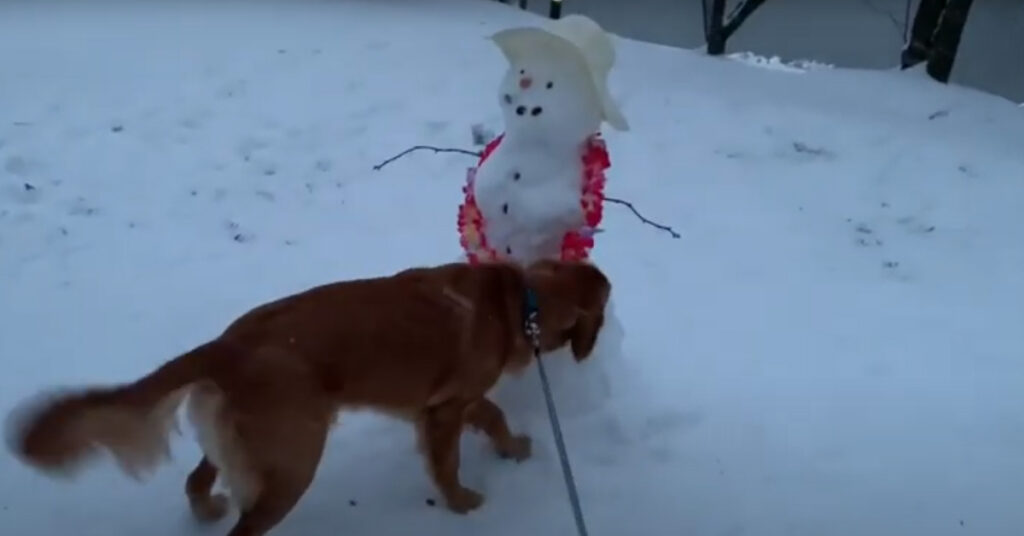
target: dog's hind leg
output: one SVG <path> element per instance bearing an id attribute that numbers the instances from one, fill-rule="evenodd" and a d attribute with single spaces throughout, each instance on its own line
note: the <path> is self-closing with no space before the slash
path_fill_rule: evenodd
<path id="1" fill-rule="evenodd" d="M 222 494 L 210 494 L 217 478 L 218 470 L 205 455 L 197 465 L 189 475 L 186 481 L 185 490 L 192 512 L 196 519 L 203 522 L 211 522 L 216 521 L 224 517 L 228 510 L 229 502 L 226 496 Z"/>
<path id="2" fill-rule="evenodd" d="M 242 505 L 240 518 L 227 536 L 262 536 L 282 521 L 298 502 L 311 484 L 322 456 L 329 428 L 329 420 L 306 414 L 283 412 L 273 417 L 250 421 L 239 427 L 247 469 L 258 486 L 250 501 Z"/>
<path id="3" fill-rule="evenodd" d="M 294 507 L 304 493 L 312 479 L 304 482 L 293 477 L 274 478 L 268 475 L 262 479 L 262 490 L 254 503 L 242 511 L 237 523 L 228 534 L 228 536 L 263 536 L 275 526 L 281 522 Z"/>

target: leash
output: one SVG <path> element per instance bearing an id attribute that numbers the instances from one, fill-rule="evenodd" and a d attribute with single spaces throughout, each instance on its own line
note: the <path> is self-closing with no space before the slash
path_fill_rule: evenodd
<path id="1" fill-rule="evenodd" d="M 525 330 L 530 339 L 537 364 L 548 413 L 560 460 L 563 475 L 575 521 L 578 535 L 583 536 L 588 535 L 576 487 L 555 406 L 551 392 L 549 381 L 541 357 L 539 320 L 538 322 L 539 309 L 535 292 L 531 289 L 527 289 L 526 296 L 526 309 Z"/>

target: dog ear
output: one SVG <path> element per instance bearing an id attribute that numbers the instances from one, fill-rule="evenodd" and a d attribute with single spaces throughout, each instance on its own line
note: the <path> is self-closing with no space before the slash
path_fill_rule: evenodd
<path id="1" fill-rule="evenodd" d="M 541 260 L 530 265 L 526 273 L 536 287 L 544 289 L 550 298 L 546 309 L 541 313 L 542 317 L 546 314 L 550 320 L 548 328 L 558 330 L 569 344 L 577 362 L 587 358 L 594 350 L 599 333 L 604 325 L 605 309 L 611 289 L 610 281 L 599 268 L 588 262 Z"/>
<path id="2" fill-rule="evenodd" d="M 599 333 L 604 326 L 605 316 L 605 310 L 611 290 L 610 282 L 600 269 L 593 265 L 584 263 L 573 266 L 575 281 L 579 292 L 578 299 L 576 320 L 570 331 L 570 343 L 572 351 L 576 360 L 581 361 L 589 356 L 594 350 Z"/>
<path id="3" fill-rule="evenodd" d="M 580 311 L 576 321 L 570 331 L 570 344 L 573 355 L 576 361 L 579 362 L 589 357 L 595 347 L 598 335 L 604 324 L 604 312 L 602 311 L 596 313 L 592 312 Z"/>

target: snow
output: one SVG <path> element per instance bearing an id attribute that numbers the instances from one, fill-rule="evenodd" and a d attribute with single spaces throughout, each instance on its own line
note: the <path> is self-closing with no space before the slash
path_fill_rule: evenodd
<path id="1" fill-rule="evenodd" d="M 793 73 L 800 73 L 815 69 L 828 69 L 836 67 L 831 64 L 810 60 L 802 60 L 784 61 L 778 56 L 767 57 L 755 54 L 748 51 L 726 54 L 727 58 L 754 66 L 781 71 Z"/>
<path id="2" fill-rule="evenodd" d="M 612 363 L 587 363 L 608 385 L 570 381 L 572 368 L 560 363 L 553 387 L 592 535 L 1010 535 L 1024 532 L 1024 363 L 1024 224 L 1024 113 L 1006 99 L 893 71 L 811 69 L 799 76 L 660 46 L 616 39 L 618 57 L 610 87 L 632 125 L 630 132 L 605 132 L 612 159 L 607 193 L 634 202 L 645 215 L 681 230 L 679 241 L 642 223 L 623 207 L 608 206 L 593 257 L 613 279 L 623 356 Z M 415 143 L 469 148 L 471 124 L 501 130 L 493 93 L 506 66 L 487 34 L 538 19 L 496 2 L 476 0 L 308 2 L 273 3 L 5 3 L 0 13 L 0 392 L 2 409 L 48 386 L 128 380 L 219 332 L 229 320 L 255 304 L 314 284 L 449 261 L 459 253 L 454 220 L 469 156 L 417 152 L 374 172 L 371 166 Z M 274 534 L 569 534 L 574 530 L 547 421 L 527 406 L 542 403 L 541 392 L 516 389 L 507 405 L 512 426 L 534 436 L 535 457 L 520 465 L 497 460 L 482 437 L 465 435 L 462 479 L 488 497 L 482 510 L 460 517 L 423 502 L 435 496 L 406 425 L 370 415 L 342 416 L 313 487 Z M 194 527 L 182 492 L 185 475 L 199 457 L 190 429 L 174 442 L 175 461 L 141 486 L 102 462 L 71 483 L 46 479 L 7 456 L 0 457 L 0 524 L 21 536 L 143 534 L 154 536 L 226 532 L 230 520 L 208 530 Z"/>

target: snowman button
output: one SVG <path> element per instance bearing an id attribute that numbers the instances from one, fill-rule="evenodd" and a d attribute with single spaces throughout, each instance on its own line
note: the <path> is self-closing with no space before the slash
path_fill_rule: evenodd
<path id="1" fill-rule="evenodd" d="M 502 211 L 504 214 L 508 214 L 509 208 L 508 203 L 504 203 L 502 207 Z"/>
<path id="2" fill-rule="evenodd" d="M 517 171 L 518 172 L 514 172 L 513 176 L 513 180 L 516 181 L 520 180 L 521 178 L 521 173 Z"/>
<path id="3" fill-rule="evenodd" d="M 511 247 L 506 247 L 506 253 L 509 255 L 513 254 L 512 253 L 512 251 Z"/>

